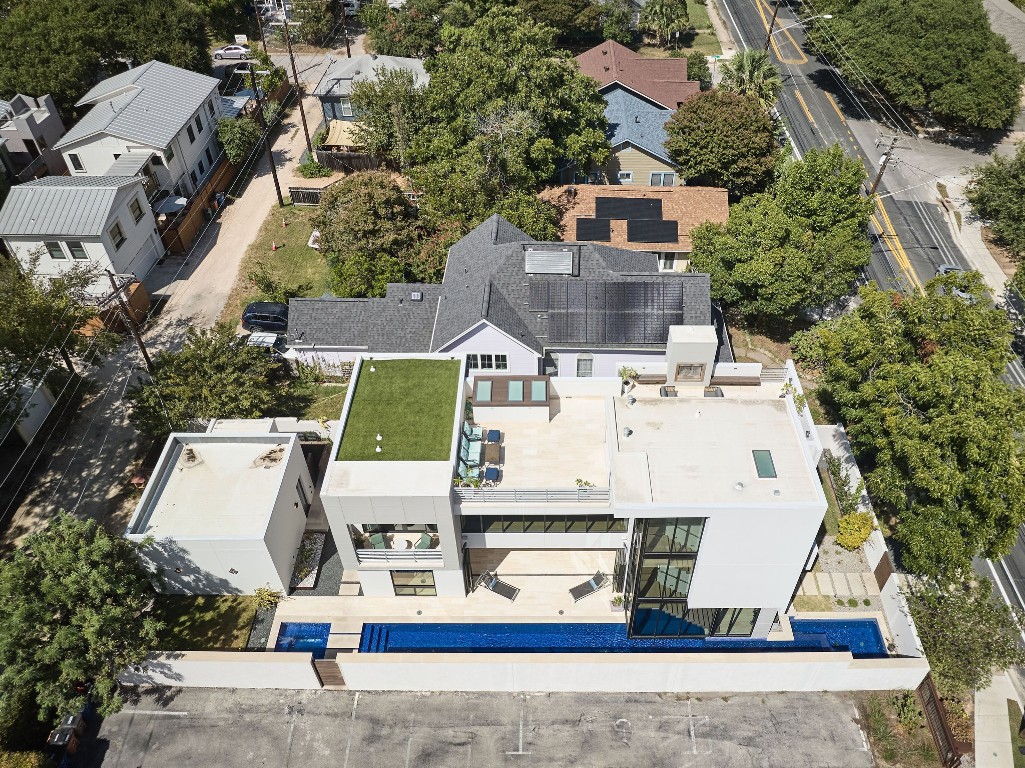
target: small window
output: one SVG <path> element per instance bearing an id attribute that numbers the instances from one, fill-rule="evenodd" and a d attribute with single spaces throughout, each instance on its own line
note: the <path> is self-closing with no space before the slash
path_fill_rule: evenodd
<path id="1" fill-rule="evenodd" d="M 494 356 L 495 366 L 495 370 L 508 370 L 507 355 L 503 354 L 497 354 Z"/>
<path id="2" fill-rule="evenodd" d="M 113 153 L 113 157 L 115 161 L 119 159 L 121 155 L 121 153 Z"/>
<path id="3" fill-rule="evenodd" d="M 659 265 L 660 271 L 674 271 L 676 258 L 674 254 L 667 254 L 659 255 Z"/>
<path id="4" fill-rule="evenodd" d="M 675 186 L 675 173 L 660 173 L 656 172 L 651 174 L 650 181 L 650 186 Z"/>
<path id="5" fill-rule="evenodd" d="M 197 132 L 201 134 L 203 131 L 203 125 L 201 117 L 198 113 L 195 118 L 195 123 Z"/>
<path id="6" fill-rule="evenodd" d="M 63 260 L 68 258 L 62 249 L 60 242 L 54 241 L 45 241 L 44 246 L 52 259 Z"/>
<path id="7" fill-rule="evenodd" d="M 47 149 L 47 141 L 41 136 L 39 136 L 34 138 L 39 148 L 43 149 Z"/>
<path id="8" fill-rule="evenodd" d="M 467 369 L 478 369 L 479 365 L 478 354 L 468 354 L 466 358 L 467 362 Z"/>
<path id="9" fill-rule="evenodd" d="M 618 175 L 618 179 L 621 184 L 627 184 L 633 182 L 633 171 L 619 171 Z"/>
<path id="10" fill-rule="evenodd" d="M 194 171 L 190 171 L 190 178 L 194 187 L 197 185 L 197 181 L 198 181 L 196 172 L 193 170 Z"/>
<path id="11" fill-rule="evenodd" d="M 129 205 L 129 209 L 134 221 L 137 223 L 143 218 L 144 212 L 138 198 L 133 198 Z"/>
<path id="12" fill-rule="evenodd" d="M 577 355 L 576 367 L 577 369 L 576 373 L 577 377 L 593 377 L 593 354 L 585 352 Z"/>
<path id="13" fill-rule="evenodd" d="M 301 479 L 297 481 L 296 487 L 297 495 L 305 516 L 308 517 L 309 515 L 311 505 L 302 481 Z"/>
<path id="14" fill-rule="evenodd" d="M 166 162 L 170 162 L 174 157 L 174 151 L 172 147 L 168 147 L 165 153 L 164 152 L 164 157 Z"/>
<path id="15" fill-rule="evenodd" d="M 547 382 L 542 380 L 536 380 L 531 382 L 531 394 L 530 398 L 532 402 L 547 402 Z"/>
<path id="16" fill-rule="evenodd" d="M 161 167 L 165 164 L 162 156 L 158 154 L 154 154 L 150 160 L 151 165 L 155 167 Z"/>
<path id="17" fill-rule="evenodd" d="M 422 571 L 391 571 L 391 576 L 396 596 L 437 596 L 433 571 L 424 570 Z"/>
<path id="18" fill-rule="evenodd" d="M 508 382 L 508 400 L 511 402 L 523 402 L 524 388 L 524 382 L 519 380 L 518 380 Z"/>
<path id="19" fill-rule="evenodd" d="M 489 370 L 494 368 L 493 355 L 489 354 L 480 354 L 480 368 Z"/>
<path id="20" fill-rule="evenodd" d="M 68 154 L 68 158 L 71 163 L 74 170 L 79 171 L 85 171 L 84 166 L 81 161 L 79 155 L 75 154 Z"/>
<path id="21" fill-rule="evenodd" d="M 339 101 L 338 108 L 340 112 L 340 116 L 346 117 L 350 117 L 354 115 L 351 100 L 347 97 L 341 97 Z"/>
<path id="22" fill-rule="evenodd" d="M 88 260 L 88 254 L 82 242 L 76 241 L 70 241 L 66 243 L 69 251 L 73 259 L 78 260 Z"/>
<path id="23" fill-rule="evenodd" d="M 493 382 L 489 380 L 476 381 L 476 401 L 479 403 L 491 402 L 492 398 L 492 388 Z"/>
<path id="24" fill-rule="evenodd" d="M 211 167 L 213 166 L 213 158 L 211 150 L 208 146 L 205 150 L 205 154 L 208 162 Z"/>
<path id="25" fill-rule="evenodd" d="M 119 223 L 115 223 L 108 231 L 109 236 L 116 250 L 118 250 L 126 241 L 125 237 Z"/>
<path id="26" fill-rule="evenodd" d="M 205 173 L 205 168 L 204 164 L 202 160 L 198 160 L 198 166 L 200 175 L 206 174 Z"/>
<path id="27" fill-rule="evenodd" d="M 776 478 L 777 474 L 771 454 L 770 450 L 753 450 L 752 452 L 757 472 L 759 478 Z"/>
<path id="28" fill-rule="evenodd" d="M 193 129 L 191 124 L 187 126 L 187 133 L 190 143 L 190 144 L 195 142 L 195 133 Z"/>
<path id="29" fill-rule="evenodd" d="M 210 117 L 215 117 L 215 109 L 214 104 L 212 98 L 207 104 Z"/>

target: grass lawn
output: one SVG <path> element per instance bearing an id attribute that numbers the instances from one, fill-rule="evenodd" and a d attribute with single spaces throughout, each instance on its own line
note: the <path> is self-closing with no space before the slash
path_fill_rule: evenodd
<path id="1" fill-rule="evenodd" d="M 295 295 L 314 297 L 323 295 L 330 288 L 330 271 L 325 258 L 321 253 L 307 246 L 313 227 L 311 220 L 317 208 L 292 206 L 281 209 L 274 207 L 260 226 L 258 234 L 243 258 L 235 282 L 220 318 L 224 322 L 236 324 L 240 321 L 242 311 L 247 303 L 265 298 L 247 276 L 262 263 L 270 276 L 290 290 L 299 288 Z M 279 248 L 273 252 L 271 244 L 276 244 Z M 282 228 L 283 218 L 288 226 Z"/>
<path id="2" fill-rule="evenodd" d="M 796 610 L 802 612 L 831 612 L 836 610 L 831 597 L 827 595 L 798 595 L 794 597 L 793 605 Z"/>
<path id="3" fill-rule="evenodd" d="M 697 50 L 706 56 L 722 54 L 722 49 L 710 20 L 708 7 L 693 0 L 687 0 L 688 13 L 693 30 L 686 34 L 681 34 L 678 45 L 679 50 L 689 53 Z M 638 52 L 641 56 L 655 58 L 665 58 L 669 56 L 669 51 L 650 45 L 642 45 Z"/>
<path id="4" fill-rule="evenodd" d="M 342 461 L 444 461 L 449 457 L 459 381 L 460 360 L 413 360 L 366 360 L 362 365 L 337 458 Z M 383 441 L 379 444 L 376 439 L 377 434 L 383 435 Z M 374 451 L 378 444 L 383 448 L 381 454 Z"/>
<path id="5" fill-rule="evenodd" d="M 326 384 L 312 385 L 303 388 L 303 397 L 309 399 L 302 414 L 299 418 L 318 420 L 337 420 L 341 413 L 348 386 L 341 384 Z"/>
<path id="6" fill-rule="evenodd" d="M 153 615 L 167 625 L 161 633 L 160 650 L 232 650 L 243 649 L 248 641 L 251 627 L 256 611 L 255 597 L 234 595 L 224 596 L 195 596 L 161 595 L 156 600 Z"/>
<path id="7" fill-rule="evenodd" d="M 1020 747 L 1025 747 L 1025 739 L 1019 738 L 1019 732 L 1022 722 L 1022 712 L 1017 702 L 1011 699 L 1007 699 L 1007 706 L 1013 756 L 1013 762 L 1014 768 L 1025 768 L 1025 756 L 1019 750 Z"/>

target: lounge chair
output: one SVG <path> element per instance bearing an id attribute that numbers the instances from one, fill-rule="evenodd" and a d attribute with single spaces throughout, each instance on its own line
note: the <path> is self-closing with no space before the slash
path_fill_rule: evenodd
<path id="1" fill-rule="evenodd" d="M 386 549 L 387 545 L 384 534 L 379 533 L 369 535 L 369 540 L 370 544 L 373 549 Z"/>
<path id="2" fill-rule="evenodd" d="M 458 474 L 461 480 L 475 479 L 479 479 L 480 473 L 479 467 L 472 467 L 461 461 L 460 463 L 459 461 Z"/>
<path id="3" fill-rule="evenodd" d="M 465 422 L 464 421 L 462 429 L 463 436 L 467 438 L 470 441 L 481 441 L 483 438 L 483 427 L 477 426 L 472 426 Z"/>
<path id="4" fill-rule="evenodd" d="M 431 549 L 434 542 L 433 536 L 427 533 L 422 533 L 420 539 L 414 543 L 414 549 Z"/>
<path id="5" fill-rule="evenodd" d="M 460 459 L 469 466 L 479 466 L 481 462 L 482 447 L 483 443 L 480 441 L 470 441 L 463 437 L 460 441 Z"/>
<path id="6" fill-rule="evenodd" d="M 583 599 L 597 592 L 610 581 L 607 575 L 599 571 L 591 578 L 585 582 L 569 590 L 574 602 L 578 602 Z"/>
<path id="7" fill-rule="evenodd" d="M 519 588 L 513 586 L 497 577 L 495 573 L 486 570 L 478 579 L 477 585 L 495 593 L 513 602 L 520 592 Z"/>

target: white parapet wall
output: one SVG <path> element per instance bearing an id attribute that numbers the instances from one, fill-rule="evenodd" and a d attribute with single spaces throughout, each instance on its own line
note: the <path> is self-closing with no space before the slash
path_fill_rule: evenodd
<path id="1" fill-rule="evenodd" d="M 891 574 L 881 591 L 881 599 L 884 613 L 886 617 L 893 640 L 896 653 L 902 656 L 913 657 L 924 657 L 925 655 L 917 630 L 911 616 L 909 607 L 905 597 L 901 590 L 900 576 L 896 574 Z"/>
<path id="2" fill-rule="evenodd" d="M 154 653 L 141 665 L 135 666 L 119 675 L 119 682 L 128 685 L 152 685 L 178 687 L 252 688 L 314 690 L 322 687 L 313 666 L 311 653 L 284 652 L 185 651 Z"/>
<path id="3" fill-rule="evenodd" d="M 918 658 L 854 659 L 849 652 L 725 653 L 678 654 L 653 652 L 633 654 L 387 654 L 347 654 L 336 659 L 347 686 L 355 690 L 578 692 L 742 692 L 878 690 L 915 689 L 930 670 L 926 661 Z"/>

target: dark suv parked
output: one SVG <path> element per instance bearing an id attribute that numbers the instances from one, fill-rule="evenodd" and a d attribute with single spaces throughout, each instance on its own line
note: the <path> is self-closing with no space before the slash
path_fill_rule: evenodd
<path id="1" fill-rule="evenodd" d="M 267 331 L 281 333 L 287 332 L 288 308 L 287 304 L 268 302 L 255 302 L 247 305 L 244 310 L 242 317 L 242 327 L 248 331 Z"/>

